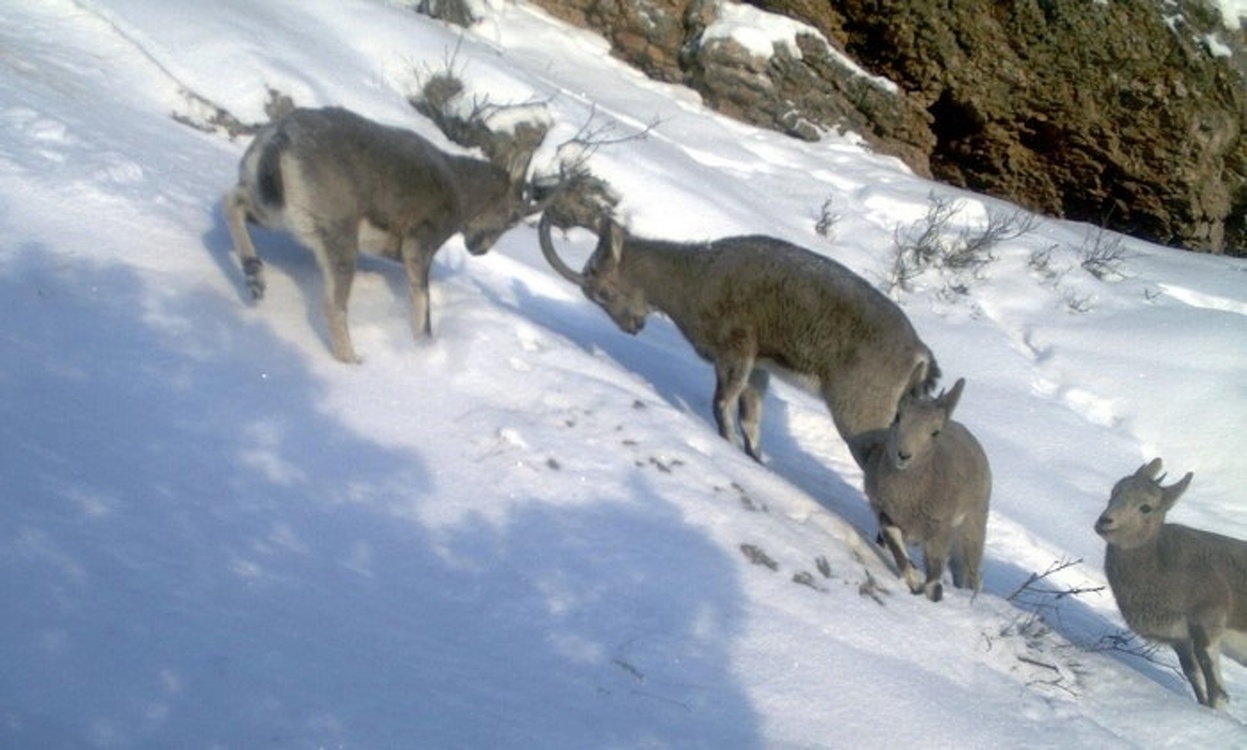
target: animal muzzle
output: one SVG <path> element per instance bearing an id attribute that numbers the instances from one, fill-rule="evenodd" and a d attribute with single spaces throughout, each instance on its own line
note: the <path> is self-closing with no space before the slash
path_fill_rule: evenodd
<path id="1" fill-rule="evenodd" d="M 643 328 L 646 321 L 646 317 L 642 315 L 638 315 L 620 310 L 616 310 L 603 306 L 603 308 L 619 329 L 631 335 L 637 335 Z"/>
<path id="2" fill-rule="evenodd" d="M 1094 526 L 1096 533 L 1102 537 L 1106 538 L 1115 531 L 1115 522 L 1109 515 L 1101 515 L 1097 520 Z"/>
<path id="3" fill-rule="evenodd" d="M 493 244 L 493 238 L 487 240 L 469 241 L 465 243 L 467 249 L 472 256 L 480 256 L 486 254 L 491 248 Z"/>
<path id="4" fill-rule="evenodd" d="M 500 237 L 502 233 L 490 231 L 475 233 L 469 233 L 464 235 L 464 243 L 469 253 L 474 256 L 479 256 L 483 255 L 489 251 Z"/>

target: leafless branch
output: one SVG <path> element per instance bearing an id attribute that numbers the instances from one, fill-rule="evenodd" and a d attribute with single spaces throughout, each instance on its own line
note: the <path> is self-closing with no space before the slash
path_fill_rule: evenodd
<path id="1" fill-rule="evenodd" d="M 1103 590 L 1105 586 L 1083 587 L 1068 587 L 1061 589 L 1046 587 L 1038 585 L 1053 575 L 1083 563 L 1083 559 L 1069 560 L 1064 558 L 1054 562 L 1042 573 L 1032 572 L 1024 582 L 1007 597 L 1007 601 L 1026 603 L 1028 598 L 1039 597 L 1050 597 L 1054 600 L 1059 600 L 1066 597 L 1098 592 Z"/>

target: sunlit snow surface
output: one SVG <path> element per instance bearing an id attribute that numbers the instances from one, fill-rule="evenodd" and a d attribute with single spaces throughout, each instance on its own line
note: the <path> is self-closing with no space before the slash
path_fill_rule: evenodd
<path id="1" fill-rule="evenodd" d="M 0 560 L 6 613 L 0 622 L 0 746 L 18 748 L 769 747 L 1232 747 L 1247 743 L 1247 671 L 1224 664 L 1232 705 L 1224 715 L 1197 707 L 1167 650 L 1149 659 L 1107 648 L 1124 628 L 1108 591 L 1038 598 L 1045 626 L 1012 595 L 1032 576 L 1069 562 L 1041 584 L 1057 591 L 1103 587 L 1102 544 L 1091 528 L 1114 481 L 1158 454 L 1171 472 L 1197 475 L 1172 519 L 1247 539 L 1242 427 L 1247 423 L 1247 261 L 1189 255 L 1124 239 L 1121 272 L 1099 281 L 1079 265 L 1095 229 L 1051 220 L 1002 245 L 977 279 L 930 271 L 896 296 L 952 381 L 969 380 L 958 414 L 987 447 L 996 479 L 982 595 L 954 591 L 939 605 L 908 595 L 879 555 L 858 472 L 817 399 L 779 383 L 766 403 L 761 467 L 716 435 L 709 408 L 714 376 L 660 316 L 633 339 L 544 265 L 531 224 L 512 229 L 489 255 L 470 259 L 455 237 L 434 264 L 432 341 L 413 342 L 401 266 L 365 257 L 349 306 L 359 367 L 329 357 L 315 261 L 287 236 L 256 231 L 270 286 L 262 303 L 250 302 L 219 209 L 246 144 L 177 123 L 205 118 L 205 100 L 257 122 L 272 88 L 307 106 L 338 104 L 451 145 L 405 103 L 425 79 L 448 66 L 489 102 L 545 103 L 555 124 L 533 170 L 553 171 L 556 147 L 587 127 L 609 139 L 588 163 L 624 197 L 619 214 L 636 233 L 684 241 L 755 232 L 779 236 L 835 258 L 876 283 L 887 277 L 895 242 L 925 216 L 933 195 L 961 201 L 949 231 L 973 230 L 1009 206 L 919 180 L 895 160 L 866 153 L 851 134 L 808 145 L 709 113 L 689 90 L 652 82 L 611 58 L 603 41 L 521 4 L 489 2 L 484 20 L 467 33 L 383 2 L 24 0 L 0 11 L 0 446 Z M 588 254 L 593 238 L 579 231 L 559 240 L 574 259 Z M 836 219 L 826 237 L 814 231 L 825 205 Z M 741 545 L 763 552 L 776 568 L 752 563 Z"/>

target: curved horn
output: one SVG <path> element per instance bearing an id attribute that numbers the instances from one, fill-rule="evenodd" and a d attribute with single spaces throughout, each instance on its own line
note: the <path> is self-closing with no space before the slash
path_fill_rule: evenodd
<path id="1" fill-rule="evenodd" d="M 538 227 L 539 241 L 543 256 L 552 268 L 561 276 L 577 286 L 584 286 L 585 279 L 583 275 L 572 270 L 558 255 L 554 248 L 550 233 L 551 220 L 548 213 L 542 215 Z"/>

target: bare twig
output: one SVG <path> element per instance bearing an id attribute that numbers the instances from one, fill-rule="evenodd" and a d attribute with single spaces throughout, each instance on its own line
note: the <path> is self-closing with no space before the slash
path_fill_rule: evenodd
<path id="1" fill-rule="evenodd" d="M 1036 585 L 1053 575 L 1083 563 L 1083 559 L 1069 560 L 1064 558 L 1054 562 L 1042 573 L 1032 572 L 1027 579 L 1007 597 L 1007 601 L 1019 601 L 1026 604 L 1026 597 L 1051 597 L 1055 600 L 1059 600 L 1068 596 L 1076 596 L 1088 593 L 1095 593 L 1103 590 L 1105 586 L 1085 587 L 1069 587 L 1062 589 L 1047 588 Z"/>
<path id="2" fill-rule="evenodd" d="M 1061 670 L 1055 665 L 1021 654 L 1016 657 L 1019 661 L 1039 667 L 1050 670 L 1059 674 Z"/>
<path id="3" fill-rule="evenodd" d="M 1131 631 L 1124 629 L 1119 629 L 1103 635 L 1095 643 L 1088 646 L 1088 650 L 1094 652 L 1112 652 L 1124 654 L 1141 659 L 1173 671 L 1177 674 L 1181 672 L 1173 664 L 1162 659 L 1159 655 L 1163 650 L 1161 644 L 1146 641 Z"/>
<path id="4" fill-rule="evenodd" d="M 542 178 L 537 186 L 539 193 L 547 199 L 546 214 L 552 225 L 565 230 L 575 226 L 596 229 L 602 216 L 609 213 L 621 198 L 606 181 L 593 174 L 588 165 L 590 158 L 601 148 L 644 139 L 662 122 L 657 117 L 638 131 L 621 135 L 616 133 L 616 123 L 598 121 L 595 108 L 576 133 L 556 148 L 557 174 Z"/>
<path id="5" fill-rule="evenodd" d="M 638 131 L 620 135 L 616 133 L 616 122 L 597 120 L 596 103 L 590 109 L 589 116 L 574 135 L 558 146 L 560 178 L 565 179 L 583 173 L 588 175 L 587 161 L 601 148 L 646 139 L 662 122 L 660 118 L 656 117 Z"/>
<path id="6" fill-rule="evenodd" d="M 638 682 L 645 682 L 645 676 L 640 670 L 630 663 L 620 658 L 614 658 L 611 662 Z"/>

